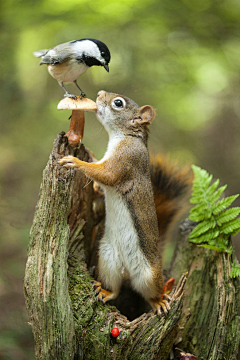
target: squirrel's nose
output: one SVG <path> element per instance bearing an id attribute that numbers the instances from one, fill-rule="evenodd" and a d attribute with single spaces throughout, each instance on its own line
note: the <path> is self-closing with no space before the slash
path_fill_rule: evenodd
<path id="1" fill-rule="evenodd" d="M 98 98 L 99 98 L 105 94 L 105 91 L 102 90 L 98 92 L 97 97 Z"/>

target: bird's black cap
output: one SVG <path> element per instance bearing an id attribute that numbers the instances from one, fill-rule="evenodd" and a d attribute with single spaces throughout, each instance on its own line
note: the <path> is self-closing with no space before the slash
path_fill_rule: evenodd
<path id="1" fill-rule="evenodd" d="M 105 59 L 107 65 L 110 62 L 111 56 L 110 52 L 107 46 L 101 41 L 96 39 L 90 38 L 82 38 L 84 39 L 77 40 L 70 42 L 73 43 L 79 41 L 89 40 L 95 43 L 98 47 L 100 51 L 103 58 Z"/>

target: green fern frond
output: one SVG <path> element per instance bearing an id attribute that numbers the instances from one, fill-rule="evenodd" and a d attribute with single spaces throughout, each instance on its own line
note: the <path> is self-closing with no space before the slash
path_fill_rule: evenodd
<path id="1" fill-rule="evenodd" d="M 220 227 L 223 224 L 228 222 L 236 218 L 240 212 L 240 207 L 234 207 L 236 208 L 231 208 L 221 212 L 216 218 L 217 223 Z"/>
<path id="2" fill-rule="evenodd" d="M 233 264 L 232 263 L 230 275 L 231 278 L 235 278 L 240 276 L 240 264 L 237 265 Z"/>
<path id="3" fill-rule="evenodd" d="M 200 221 L 204 219 L 208 219 L 211 217 L 212 213 L 207 202 L 203 203 L 203 200 L 201 203 L 196 205 L 195 207 L 190 210 L 190 215 L 189 219 L 193 221 Z M 197 216 L 201 217 L 201 220 L 195 220 L 195 217 Z"/>
<path id="4" fill-rule="evenodd" d="M 208 202 L 212 205 L 217 201 L 218 201 L 223 193 L 227 187 L 227 185 L 223 186 L 222 186 L 217 190 L 210 196 L 208 198 Z"/>
<path id="5" fill-rule="evenodd" d="M 205 242 L 210 242 L 212 240 L 216 239 L 219 235 L 219 230 L 211 230 L 209 231 L 203 235 L 193 238 L 189 239 L 189 241 L 195 243 L 199 244 Z"/>
<path id="6" fill-rule="evenodd" d="M 239 233 L 240 229 L 240 218 L 238 218 L 233 220 L 232 220 L 222 225 L 221 230 L 225 235 L 232 235 L 232 233 L 238 231 Z"/>
<path id="7" fill-rule="evenodd" d="M 233 246 L 230 246 L 227 250 L 227 252 L 229 255 L 230 257 L 232 254 L 233 250 Z"/>
<path id="8" fill-rule="evenodd" d="M 201 245 L 197 245 L 198 247 L 202 247 L 217 251 L 218 251 L 222 252 L 226 249 L 215 246 L 207 245 L 203 244 Z"/>
<path id="9" fill-rule="evenodd" d="M 213 176 L 207 173 L 207 171 L 193 165 L 193 169 L 195 177 L 193 184 L 192 196 L 190 202 L 196 205 L 191 209 L 189 219 L 198 222 L 197 226 L 192 231 L 189 237 L 189 241 L 197 244 L 201 244 L 205 247 L 220 251 L 228 251 L 228 240 L 230 236 L 240 231 L 240 218 L 237 218 L 240 212 L 240 207 L 238 207 L 227 209 L 238 196 L 236 195 L 220 199 L 226 189 L 226 185 L 219 187 L 219 180 L 214 181 L 211 185 Z"/>
<path id="10" fill-rule="evenodd" d="M 195 177 L 193 184 L 192 196 L 190 202 L 196 206 L 191 209 L 189 219 L 198 223 L 189 236 L 189 241 L 198 245 L 197 246 L 221 252 L 227 252 L 230 257 L 232 255 L 233 247 L 228 245 L 230 236 L 235 236 L 240 230 L 240 219 L 238 216 L 240 213 L 240 207 L 228 208 L 239 195 L 235 195 L 225 198 L 221 198 L 227 186 L 222 186 L 218 188 L 219 184 L 219 180 L 214 181 L 211 185 L 212 179 L 212 175 L 210 175 L 204 170 L 196 166 L 192 166 Z M 233 278 L 240 276 L 240 264 L 236 265 L 232 262 L 231 267 L 230 277 Z"/>
<path id="11" fill-rule="evenodd" d="M 207 232 L 207 231 L 216 227 L 216 223 L 215 219 L 212 218 L 208 220 L 205 220 L 201 222 L 194 228 L 189 236 L 190 239 L 198 237 L 203 234 Z"/>
<path id="12" fill-rule="evenodd" d="M 235 195 L 225 198 L 222 199 L 212 206 L 212 210 L 214 215 L 216 215 L 220 212 L 228 208 L 234 201 L 239 195 L 238 193 L 237 195 Z"/>
<path id="13" fill-rule="evenodd" d="M 219 184 L 220 180 L 218 178 L 206 191 L 207 196 L 213 195 L 212 194 L 217 188 Z"/>

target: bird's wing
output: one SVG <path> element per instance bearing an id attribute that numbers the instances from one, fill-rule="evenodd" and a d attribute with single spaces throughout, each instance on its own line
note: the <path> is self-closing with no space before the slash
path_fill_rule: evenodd
<path id="1" fill-rule="evenodd" d="M 69 43 L 65 43 L 57 46 L 48 50 L 44 53 L 38 57 L 42 57 L 40 64 L 46 64 L 55 65 L 60 64 L 66 61 L 70 58 L 71 58 L 72 50 L 71 45 L 70 47 Z M 39 52 L 35 52 L 40 54 L 41 51 L 37 51 Z"/>

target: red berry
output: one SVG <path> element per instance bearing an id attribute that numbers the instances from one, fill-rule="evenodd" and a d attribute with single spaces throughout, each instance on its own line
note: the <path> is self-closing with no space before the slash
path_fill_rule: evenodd
<path id="1" fill-rule="evenodd" d="M 119 329 L 117 328 L 113 328 L 111 331 L 112 338 L 113 337 L 115 338 L 118 337 L 119 333 Z"/>

